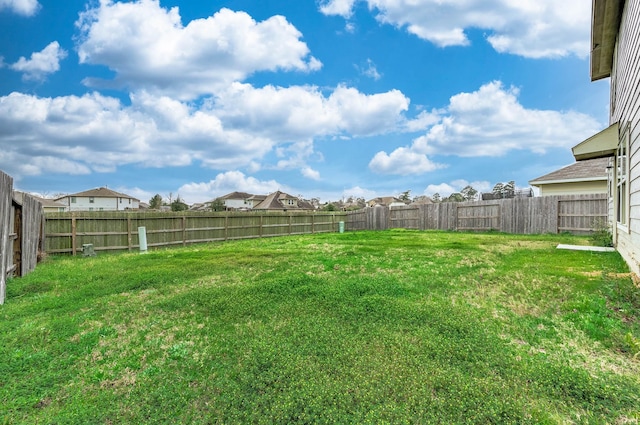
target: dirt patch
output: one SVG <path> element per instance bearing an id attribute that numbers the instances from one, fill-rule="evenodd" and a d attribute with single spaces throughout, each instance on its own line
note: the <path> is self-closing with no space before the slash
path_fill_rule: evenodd
<path id="1" fill-rule="evenodd" d="M 628 278 L 630 277 L 634 279 L 634 283 L 638 284 L 637 277 L 632 273 L 606 273 L 605 276 L 611 278 L 620 279 L 624 278 Z M 604 276 L 602 271 L 591 271 L 589 272 L 579 272 L 579 274 L 588 277 L 594 277 L 592 278 Z"/>

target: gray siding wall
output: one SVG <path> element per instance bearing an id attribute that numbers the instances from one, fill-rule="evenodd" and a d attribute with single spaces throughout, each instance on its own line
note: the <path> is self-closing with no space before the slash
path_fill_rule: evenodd
<path id="1" fill-rule="evenodd" d="M 611 98 L 610 123 L 619 122 L 621 133 L 619 137 L 623 137 L 625 129 L 629 127 L 630 141 L 629 157 L 630 161 L 630 197 L 629 202 L 630 208 L 628 228 L 618 227 L 618 233 L 617 246 L 618 250 L 636 274 L 640 274 L 640 0 L 627 0 L 624 7 L 611 78 Z"/>

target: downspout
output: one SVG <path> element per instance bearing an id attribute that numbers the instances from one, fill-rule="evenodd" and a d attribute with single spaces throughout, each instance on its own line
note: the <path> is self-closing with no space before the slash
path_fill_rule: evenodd
<path id="1" fill-rule="evenodd" d="M 617 154 L 613 156 L 612 183 L 613 208 L 612 227 L 612 239 L 614 247 L 617 247 L 618 241 L 618 231 L 617 227 L 619 210 L 619 200 L 617 175 L 618 171 Z"/>

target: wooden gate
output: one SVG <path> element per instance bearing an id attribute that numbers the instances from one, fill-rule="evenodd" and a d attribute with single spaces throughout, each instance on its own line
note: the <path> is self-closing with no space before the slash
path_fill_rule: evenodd
<path id="1" fill-rule="evenodd" d="M 38 258 L 38 253 L 41 247 L 43 234 L 43 211 L 42 204 L 36 199 L 31 196 L 13 191 L 13 179 L 0 170 L 0 304 L 3 304 L 6 296 L 6 286 L 8 278 L 15 276 L 24 276 L 35 268 Z"/>

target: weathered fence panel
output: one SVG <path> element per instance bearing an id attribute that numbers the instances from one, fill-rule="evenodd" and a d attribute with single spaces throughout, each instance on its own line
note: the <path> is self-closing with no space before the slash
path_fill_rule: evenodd
<path id="1" fill-rule="evenodd" d="M 608 213 L 608 203 L 595 199 L 585 198 L 587 199 L 575 199 L 571 200 L 567 199 L 559 200 L 558 205 L 558 232 L 582 233 L 589 232 L 584 229 L 593 229 L 605 226 L 607 222 L 606 217 Z"/>
<path id="2" fill-rule="evenodd" d="M 39 252 L 41 248 L 41 238 L 43 227 L 43 213 L 42 204 L 34 198 L 28 195 L 13 191 L 13 179 L 8 175 L 0 171 L 0 304 L 3 304 L 6 296 L 6 286 L 8 278 L 15 275 L 24 276 L 36 267 Z"/>
<path id="3" fill-rule="evenodd" d="M 608 201 L 606 194 L 594 195 L 570 195 L 528 198 L 500 199 L 485 201 L 454 203 L 450 202 L 429 204 L 425 205 L 387 208 L 381 207 L 369 208 L 347 214 L 347 230 L 383 230 L 389 228 L 402 228 L 424 230 L 446 230 L 479 231 L 497 230 L 505 233 L 526 234 L 571 232 L 577 234 L 589 234 L 596 228 L 598 223 L 607 223 Z"/>
<path id="4" fill-rule="evenodd" d="M 14 232 L 11 217 L 14 216 L 12 203 L 13 179 L 8 175 L 0 171 L 0 304 L 4 303 L 6 292 L 6 282 L 9 272 L 9 268 L 13 266 L 12 256 L 13 250 L 13 240 L 9 238 Z"/>
<path id="5" fill-rule="evenodd" d="M 259 213 L 246 212 L 238 213 L 187 212 L 181 213 L 113 212 L 72 212 L 70 213 L 47 213 L 45 222 L 46 232 L 45 251 L 52 254 L 63 253 L 75 254 L 81 251 L 84 244 L 92 244 L 95 251 L 122 251 L 139 249 L 138 227 L 145 227 L 148 247 L 178 246 L 196 243 L 312 233 L 337 232 L 339 221 L 345 221 L 346 214 L 342 212 L 328 214 L 322 213 L 313 214 L 305 213 L 281 213 L 277 212 Z"/>
<path id="6" fill-rule="evenodd" d="M 20 247 L 20 264 L 16 271 L 19 276 L 23 276 L 35 269 L 38 261 L 38 255 L 42 247 L 43 221 L 43 208 L 41 202 L 34 198 L 26 194 L 22 194 L 21 198 L 21 216 L 16 215 L 16 222 L 20 221 L 20 229 L 19 233 Z"/>

